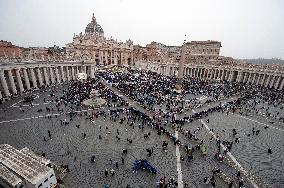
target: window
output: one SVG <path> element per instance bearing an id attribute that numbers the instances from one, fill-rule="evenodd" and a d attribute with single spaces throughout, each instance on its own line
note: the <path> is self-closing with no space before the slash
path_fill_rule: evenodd
<path id="1" fill-rule="evenodd" d="M 41 183 L 38 187 L 38 188 L 42 187 L 42 185 Z"/>
<path id="2" fill-rule="evenodd" d="M 51 174 L 50 177 L 51 178 L 55 175 Z"/>
<path id="3" fill-rule="evenodd" d="M 48 180 L 48 178 L 43 181 L 45 182 L 49 181 Z"/>

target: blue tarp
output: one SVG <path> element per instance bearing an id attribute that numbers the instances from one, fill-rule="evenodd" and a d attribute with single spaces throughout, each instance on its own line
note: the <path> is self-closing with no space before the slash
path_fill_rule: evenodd
<path id="1" fill-rule="evenodd" d="M 157 170 L 146 160 L 135 160 L 133 164 L 133 171 L 137 171 L 141 169 L 146 169 L 150 171 L 151 173 L 156 174 L 157 172 Z"/>

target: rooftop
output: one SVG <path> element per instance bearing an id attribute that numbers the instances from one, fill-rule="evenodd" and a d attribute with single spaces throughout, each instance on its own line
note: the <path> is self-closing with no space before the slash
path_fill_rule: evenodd
<path id="1" fill-rule="evenodd" d="M 4 165 L 29 182 L 33 184 L 36 184 L 42 179 L 50 172 L 50 168 L 42 164 L 41 163 L 30 156 L 22 152 L 7 144 L 3 144 L 1 145 L 0 146 L 0 162 Z"/>
<path id="2" fill-rule="evenodd" d="M 21 183 L 22 181 L 19 177 L 18 178 L 15 174 L 2 164 L 0 162 L 0 177 L 10 184 L 10 185 L 15 186 Z"/>

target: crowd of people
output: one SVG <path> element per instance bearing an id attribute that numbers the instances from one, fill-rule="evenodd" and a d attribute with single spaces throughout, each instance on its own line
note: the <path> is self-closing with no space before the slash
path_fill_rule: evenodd
<path id="1" fill-rule="evenodd" d="M 184 155 L 181 156 L 181 161 L 186 161 L 190 162 L 194 160 L 194 153 L 200 153 L 205 159 L 208 154 L 208 145 L 204 142 L 204 138 L 200 137 L 198 133 L 201 129 L 204 129 L 203 125 L 193 130 L 186 129 L 184 125 L 200 119 L 206 119 L 209 124 L 209 120 L 208 115 L 215 112 L 234 113 L 238 112 L 242 114 L 250 110 L 256 113 L 261 109 L 257 109 L 257 104 L 264 103 L 280 109 L 279 111 L 269 112 L 269 106 L 263 108 L 267 111 L 266 115 L 284 122 L 283 114 L 280 113 L 283 108 L 284 97 L 282 93 L 277 91 L 249 85 L 247 86 L 237 83 L 232 83 L 220 81 L 215 83 L 203 80 L 186 77 L 182 81 L 182 92 L 176 90 L 177 78 L 158 74 L 153 72 L 130 69 L 124 72 L 113 72 L 109 70 L 103 72 L 97 73 L 95 78 L 82 82 L 80 81 L 70 82 L 67 89 L 63 89 L 63 95 L 55 95 L 57 89 L 51 90 L 48 100 L 44 98 L 44 102 L 51 101 L 55 104 L 54 108 L 45 107 L 46 112 L 55 111 L 62 113 L 68 114 L 69 118 L 60 121 L 61 125 L 66 125 L 77 116 L 82 116 L 94 123 L 98 118 L 102 118 L 125 125 L 125 132 L 138 128 L 143 135 L 144 139 L 148 139 L 152 134 L 156 134 L 164 136 L 164 143 L 158 143 L 165 152 L 169 149 L 167 145 L 171 143 L 183 149 Z M 237 131 L 233 128 L 232 133 L 234 140 L 223 140 L 217 135 L 215 142 L 216 148 L 214 155 L 217 161 L 223 162 L 234 145 L 239 143 L 239 139 Z M 82 102 L 87 99 L 91 99 L 91 90 L 97 90 L 100 97 L 106 100 L 106 108 L 83 112 L 84 108 Z M 121 151 L 121 163 L 110 161 L 115 166 L 109 170 L 105 169 L 104 174 L 105 178 L 114 177 L 119 165 L 125 165 L 124 157 L 127 153 L 127 147 Z M 158 188 L 173 187 L 177 187 L 177 181 L 172 177 L 162 177 L 157 184 Z M 115 137 L 117 141 L 126 140 L 130 146 L 134 142 L 130 137 L 124 138 L 121 136 L 121 132 L 117 129 L 115 133 L 110 135 Z M 228 182 L 228 186 L 231 187 L 235 184 L 239 187 L 244 187 L 244 181 L 239 171 L 237 180 Z M 221 171 L 214 171 L 211 178 L 203 178 L 205 184 L 210 183 L 212 187 L 218 187 L 214 176 Z M 119 95 L 113 90 L 109 88 L 112 87 L 116 90 L 137 103 L 137 106 L 142 106 L 142 109 L 135 106 L 131 106 L 128 100 Z M 185 136 L 187 140 L 183 141 L 176 137 L 175 132 L 177 131 Z M 146 148 L 145 152 L 151 157 L 155 151 L 153 148 Z M 44 137 L 44 141 L 48 141 L 47 138 L 52 139 L 52 133 L 48 129 L 48 136 Z M 260 130 L 251 130 L 251 135 L 258 135 Z M 90 158 L 90 163 L 96 163 L 96 157 L 95 155 Z M 219 101 L 230 98 L 234 97 L 236 98 L 225 103 Z M 88 133 L 82 132 L 82 139 L 86 139 Z M 197 98 L 201 96 L 208 99 L 203 102 Z M 106 137 L 110 134 L 106 125 Z M 80 130 L 80 123 L 75 126 Z M 102 132 L 97 136 L 102 139 Z M 267 153 L 272 153 L 271 148 L 269 148 Z M 39 114 L 44 109 L 38 109 Z M 193 111 L 197 108 L 199 108 L 198 112 Z M 213 142 L 213 135 L 210 141 Z M 103 130 L 100 125 L 99 130 Z M 109 187 L 108 183 L 104 187 Z M 204 105 L 209 103 L 212 105 Z M 146 127 L 148 131 L 144 131 Z M 132 186 L 128 184 L 128 188 Z M 225 149 L 220 146 L 223 145 Z"/>

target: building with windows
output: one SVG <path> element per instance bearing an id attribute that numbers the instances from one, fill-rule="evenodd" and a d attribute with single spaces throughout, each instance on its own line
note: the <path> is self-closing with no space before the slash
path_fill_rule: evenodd
<path id="1" fill-rule="evenodd" d="M 81 31 L 81 33 L 77 35 L 74 34 L 73 41 L 66 45 L 66 61 L 79 61 L 92 62 L 97 64 L 106 65 L 129 65 L 129 66 L 133 64 L 133 43 L 130 39 L 125 42 L 119 42 L 111 38 L 107 39 L 104 35 L 104 32 L 101 26 L 97 23 L 94 13 L 91 22 L 86 26 L 84 35 Z"/>
<path id="2" fill-rule="evenodd" d="M 0 61 L 18 61 L 22 59 L 23 57 L 23 48 L 14 45 L 10 42 L 1 40 L 0 43 Z"/>
<path id="3" fill-rule="evenodd" d="M 41 157 L 37 156 L 32 152 L 26 148 L 19 150 L 7 144 L 2 144 L 4 145 L 0 145 L 0 185 L 5 188 L 9 188 L 13 187 L 18 188 L 54 188 L 57 184 L 57 182 L 54 171 L 53 169 L 47 166 L 49 164 L 48 160 L 42 159 Z"/>

